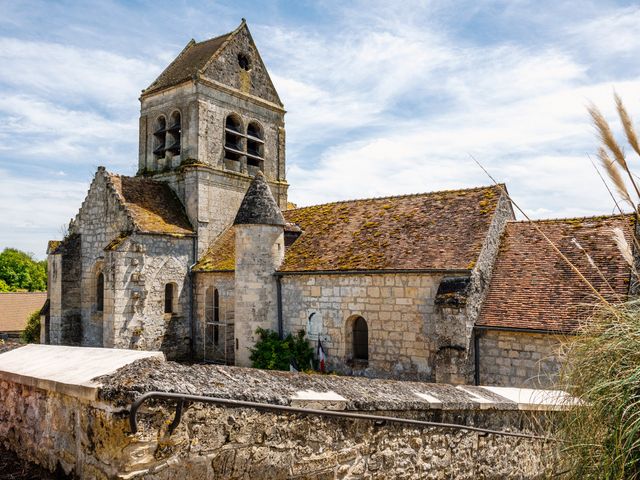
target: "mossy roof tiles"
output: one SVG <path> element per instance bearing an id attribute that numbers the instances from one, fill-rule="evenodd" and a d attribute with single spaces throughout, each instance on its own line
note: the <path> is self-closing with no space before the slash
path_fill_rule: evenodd
<path id="1" fill-rule="evenodd" d="M 595 295 L 571 268 L 553 250 L 532 224 L 525 222 L 509 222 L 503 234 L 488 293 L 483 305 L 477 324 L 481 326 L 547 330 L 562 332 L 571 332 L 584 320 L 597 302 Z M 633 216 L 626 215 L 599 217 L 535 221 L 535 223 L 571 261 L 605 298 L 611 301 L 619 301 L 625 298 L 629 290 L 630 269 L 624 260 L 614 241 L 612 229 L 621 228 L 628 244 L 632 246 Z M 587 253 L 593 261 L 597 269 L 588 260 Z"/>
<path id="2" fill-rule="evenodd" d="M 232 33 L 228 33 L 215 38 L 200 42 L 190 41 L 180 54 L 176 58 L 158 77 L 148 88 L 144 90 L 144 94 L 161 90 L 178 84 L 195 77 L 198 73 L 206 64 L 212 56 L 216 53 L 229 37 Z"/>
<path id="3" fill-rule="evenodd" d="M 131 177 L 109 174 L 110 179 L 124 207 L 131 216 L 136 226 L 136 230 L 145 233 L 151 233 L 177 235 L 189 235 L 194 233 L 183 206 L 170 187 L 165 183 L 155 181 L 141 177 Z"/>
<path id="4" fill-rule="evenodd" d="M 398 269 L 416 270 L 425 269 L 462 270 L 473 268 L 486 236 L 500 197 L 500 188 L 491 186 L 480 188 L 338 202 L 284 211 L 285 222 L 297 224 L 304 232 L 287 250 L 280 270 L 284 272 L 301 271 L 391 270 Z M 200 271 L 221 270 L 234 270 L 234 247 L 227 243 L 233 241 L 232 232 L 218 238 L 196 266 Z"/>

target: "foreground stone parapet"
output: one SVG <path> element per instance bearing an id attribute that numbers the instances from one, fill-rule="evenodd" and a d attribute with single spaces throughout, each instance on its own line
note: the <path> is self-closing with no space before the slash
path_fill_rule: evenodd
<path id="1" fill-rule="evenodd" d="M 185 365 L 148 358 L 128 363 L 116 371 L 89 381 L 97 390 L 97 400 L 53 388 L 55 381 L 40 383 L 18 376 L 0 381 L 0 444 L 52 471 L 57 467 L 84 478 L 207 479 L 275 478 L 413 478 L 417 479 L 540 478 L 551 471 L 554 457 L 553 443 L 541 438 L 566 400 L 558 392 L 549 395 L 483 387 L 457 387 L 449 385 L 270 371 L 210 365 Z M 425 427 L 354 419 L 262 411 L 196 402 L 186 403 L 181 421 L 174 430 L 170 427 L 175 411 L 175 401 L 147 401 L 138 412 L 138 434 L 130 434 L 128 412 L 131 402 L 144 392 L 161 391 L 299 407 L 390 416 L 463 425 L 535 436 L 520 438 L 442 427 Z M 39 350 L 42 355 L 62 355 L 62 352 Z M 44 368 L 33 377 L 46 377 Z"/>

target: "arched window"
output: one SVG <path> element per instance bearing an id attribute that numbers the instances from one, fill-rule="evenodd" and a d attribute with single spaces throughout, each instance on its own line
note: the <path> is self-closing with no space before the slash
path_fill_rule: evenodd
<path id="1" fill-rule="evenodd" d="M 241 171 L 241 162 L 244 151 L 242 124 L 240 118 L 236 115 L 232 114 L 227 116 L 225 123 L 225 140 L 224 145 L 225 167 L 232 170 L 237 171 Z"/>
<path id="2" fill-rule="evenodd" d="M 104 273 L 99 273 L 96 280 L 96 311 L 103 312 L 104 308 Z"/>
<path id="3" fill-rule="evenodd" d="M 353 350 L 353 360 L 368 360 L 368 328 L 367 323 L 363 317 L 357 317 L 354 321 L 352 326 Z"/>
<path id="4" fill-rule="evenodd" d="M 166 124 L 166 120 L 164 116 L 159 116 L 156 121 L 153 135 L 154 139 L 153 154 L 156 159 L 163 158 L 165 157 L 167 131 Z"/>
<path id="5" fill-rule="evenodd" d="M 219 322 L 220 324 L 220 313 L 219 294 L 218 290 L 212 287 L 206 289 L 205 298 L 205 319 L 208 324 L 212 324 L 206 328 L 212 328 L 212 332 L 209 330 L 212 339 L 215 346 L 219 345 L 220 341 Z"/>
<path id="6" fill-rule="evenodd" d="M 172 113 L 169 127 L 166 129 L 169 135 L 167 139 L 167 145 L 166 150 L 170 152 L 174 155 L 180 155 L 181 149 L 181 117 L 180 113 L 176 111 Z"/>
<path id="7" fill-rule="evenodd" d="M 247 165 L 249 166 L 256 167 L 263 171 L 264 153 L 264 137 L 262 127 L 256 122 L 250 122 L 247 129 Z"/>
<path id="8" fill-rule="evenodd" d="M 175 313 L 176 284 L 172 283 L 165 284 L 164 301 L 164 314 L 170 314 Z"/>

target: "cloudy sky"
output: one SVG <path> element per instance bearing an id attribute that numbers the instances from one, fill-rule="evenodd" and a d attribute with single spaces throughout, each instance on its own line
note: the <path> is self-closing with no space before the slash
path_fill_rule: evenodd
<path id="1" fill-rule="evenodd" d="M 491 183 L 471 159 L 472 155 L 485 165 L 532 217 L 561 217 L 613 213 L 613 204 L 587 158 L 598 146 L 585 107 L 592 101 L 614 122 L 613 89 L 622 96 L 628 108 L 640 120 L 640 8 L 635 2 L 593 1 L 355 1 L 337 0 L 243 1 L 131 1 L 67 2 L 0 0 L 0 249 L 11 245 L 44 257 L 47 240 L 61 237 L 62 228 L 77 211 L 98 165 L 122 174 L 134 174 L 137 166 L 137 122 L 140 91 L 152 81 L 192 37 L 199 41 L 230 31 L 245 17 L 287 110 L 287 169 L 291 200 L 300 205 L 344 199 L 477 186 Z"/>

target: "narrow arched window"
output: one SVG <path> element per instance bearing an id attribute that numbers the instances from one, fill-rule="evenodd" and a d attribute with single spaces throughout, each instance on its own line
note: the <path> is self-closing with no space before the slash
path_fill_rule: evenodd
<path id="1" fill-rule="evenodd" d="M 354 360 L 368 360 L 368 328 L 366 320 L 361 317 L 357 317 L 353 323 L 353 356 Z"/>
<path id="2" fill-rule="evenodd" d="M 175 295 L 176 285 L 173 283 L 169 283 L 165 285 L 164 300 L 164 313 L 167 314 L 175 313 Z"/>
<path id="3" fill-rule="evenodd" d="M 264 156 L 264 137 L 262 127 L 256 122 L 250 122 L 247 128 L 247 165 L 253 167 L 263 170 Z"/>
<path id="4" fill-rule="evenodd" d="M 218 324 L 220 320 L 219 309 L 220 311 L 219 302 L 219 294 L 217 289 L 214 289 L 213 302 L 213 307 L 214 323 L 215 321 L 213 336 L 214 345 L 219 345 L 219 326 Z"/>
<path id="5" fill-rule="evenodd" d="M 236 171 L 241 171 L 241 162 L 244 155 L 244 144 L 242 123 L 239 117 L 233 113 L 227 116 L 225 123 L 225 131 L 224 152 L 225 168 L 226 168 Z"/>
<path id="6" fill-rule="evenodd" d="M 166 146 L 167 128 L 165 116 L 161 116 L 156 119 L 155 126 L 153 134 L 154 139 L 153 152 L 155 159 L 164 158 L 165 157 Z"/>
<path id="7" fill-rule="evenodd" d="M 99 273 L 97 277 L 96 284 L 96 311 L 101 312 L 104 310 L 104 273 Z"/>
<path id="8" fill-rule="evenodd" d="M 167 145 L 166 150 L 175 155 L 180 155 L 181 149 L 181 117 L 180 113 L 176 111 L 171 115 L 169 127 L 167 129 L 168 136 L 167 141 Z"/>

